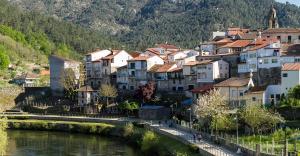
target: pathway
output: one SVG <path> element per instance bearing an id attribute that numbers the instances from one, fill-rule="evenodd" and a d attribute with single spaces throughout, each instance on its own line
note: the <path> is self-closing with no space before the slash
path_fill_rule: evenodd
<path id="1" fill-rule="evenodd" d="M 193 135 L 194 134 L 181 130 L 179 130 L 175 128 L 171 128 L 166 125 L 164 125 L 152 124 L 151 127 L 156 128 L 160 130 L 168 133 L 186 140 L 187 141 L 195 145 L 209 153 L 213 155 L 220 156 L 236 156 L 237 154 L 228 150 L 224 148 L 213 144 L 209 142 L 204 140 L 198 141 L 195 142 Z"/>

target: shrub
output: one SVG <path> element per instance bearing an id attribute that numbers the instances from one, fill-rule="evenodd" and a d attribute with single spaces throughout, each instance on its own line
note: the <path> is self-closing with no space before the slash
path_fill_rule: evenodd
<path id="1" fill-rule="evenodd" d="M 155 153 L 154 151 L 155 151 L 157 147 L 158 141 L 159 140 L 157 136 L 154 132 L 150 131 L 146 131 L 148 132 L 145 132 L 143 137 L 142 140 L 142 144 L 141 149 L 142 151 L 152 153 L 152 152 Z"/>
<path id="2" fill-rule="evenodd" d="M 132 135 L 134 132 L 134 127 L 132 123 L 129 123 L 124 126 L 123 135 L 124 137 L 128 137 Z"/>

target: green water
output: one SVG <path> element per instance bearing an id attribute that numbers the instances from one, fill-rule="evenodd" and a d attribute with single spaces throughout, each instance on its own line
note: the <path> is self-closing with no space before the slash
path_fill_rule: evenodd
<path id="1" fill-rule="evenodd" d="M 79 134 L 75 134 L 56 132 L 30 131 L 10 130 L 9 129 L 8 134 L 9 140 L 7 148 L 7 155 L 16 156 L 138 156 L 139 151 L 118 140 L 115 138 L 109 138 L 92 135 Z"/>

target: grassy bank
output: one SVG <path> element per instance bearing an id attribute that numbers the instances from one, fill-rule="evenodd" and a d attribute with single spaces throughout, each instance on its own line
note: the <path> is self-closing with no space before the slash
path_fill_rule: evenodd
<path id="1" fill-rule="evenodd" d="M 109 136 L 117 137 L 121 139 L 126 143 L 130 144 L 136 147 L 141 149 L 146 155 L 156 156 L 171 156 L 169 155 L 178 156 L 194 156 L 198 155 L 197 149 L 192 146 L 189 146 L 170 138 L 169 137 L 157 134 L 144 128 L 143 125 L 138 125 L 128 124 L 123 126 L 121 125 L 115 125 L 100 123 L 84 123 L 80 122 L 58 121 L 36 120 L 25 119 L 21 120 L 17 119 L 8 119 L 8 127 L 11 129 L 34 130 L 57 131 L 92 134 L 96 135 Z"/>

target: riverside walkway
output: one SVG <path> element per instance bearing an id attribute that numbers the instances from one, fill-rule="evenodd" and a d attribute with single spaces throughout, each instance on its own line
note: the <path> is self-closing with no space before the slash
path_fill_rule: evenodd
<path id="1" fill-rule="evenodd" d="M 226 149 L 213 144 L 205 140 L 203 140 L 195 142 L 194 138 L 192 133 L 187 131 L 178 129 L 173 127 L 171 128 L 167 126 L 169 125 L 163 124 L 157 124 L 159 123 L 154 124 L 151 122 L 149 122 L 137 119 L 123 118 L 93 118 L 89 117 L 73 116 L 67 116 L 45 115 L 11 115 L 7 114 L 6 116 L 24 117 L 28 117 L 28 119 L 45 120 L 50 120 L 67 121 L 88 122 L 100 122 L 116 124 L 123 124 L 129 122 L 144 122 L 154 130 L 158 132 L 161 132 L 165 134 L 167 133 L 168 135 L 173 137 L 182 142 L 196 145 L 201 150 L 202 155 L 207 156 L 213 156 L 211 155 L 220 156 L 233 156 L 238 155 Z M 204 155 L 203 153 L 204 151 L 205 153 Z"/>
<path id="2" fill-rule="evenodd" d="M 157 124 L 151 124 L 151 127 L 153 127 L 177 137 L 185 140 L 189 143 L 195 145 L 206 152 L 207 152 L 207 155 L 224 156 L 236 156 L 237 154 L 228 150 L 224 148 L 213 144 L 205 140 L 201 139 L 200 141 L 196 141 L 194 138 L 192 133 L 186 131 L 180 130 L 176 128 L 171 128 L 164 124 L 161 125 Z"/>

